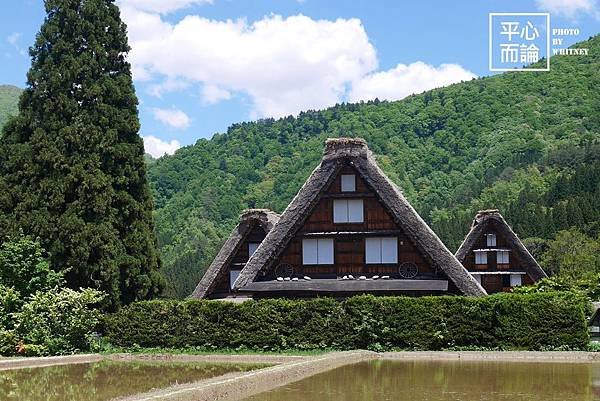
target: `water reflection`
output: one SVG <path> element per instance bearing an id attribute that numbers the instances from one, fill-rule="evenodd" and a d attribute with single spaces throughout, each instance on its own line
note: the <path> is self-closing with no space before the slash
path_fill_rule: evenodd
<path id="1" fill-rule="evenodd" d="M 267 366 L 263 364 L 229 364 L 174 362 L 125 362 L 104 361 L 93 363 L 0 371 L 0 400 L 5 401 L 103 401 L 147 391 L 156 388 L 163 388 L 173 384 L 190 382 L 217 376 L 234 371 L 246 371 Z"/>
<path id="2" fill-rule="evenodd" d="M 266 393 L 249 398 L 248 401 L 298 401 L 302 400 L 321 401 L 381 401 L 385 400 L 438 401 L 521 401 L 527 400 L 578 401 L 600 400 L 600 364 L 531 363 L 432 361 L 417 361 L 411 362 L 378 360 L 345 366 Z"/>

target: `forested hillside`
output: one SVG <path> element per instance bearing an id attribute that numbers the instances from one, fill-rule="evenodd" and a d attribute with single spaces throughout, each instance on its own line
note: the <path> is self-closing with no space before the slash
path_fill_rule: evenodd
<path id="1" fill-rule="evenodd" d="M 10 115 L 17 115 L 17 108 L 19 97 L 22 91 L 21 89 L 15 86 L 9 85 L 0 85 L 0 132 L 2 127 L 6 122 Z"/>
<path id="2" fill-rule="evenodd" d="M 499 208 L 521 237 L 526 239 L 539 257 L 561 230 L 578 227 L 583 241 L 594 241 L 599 231 L 600 207 L 600 35 L 575 46 L 590 48 L 589 56 L 558 56 L 551 58 L 551 72 L 518 72 L 474 80 L 410 97 L 400 101 L 337 105 L 326 110 L 304 112 L 296 118 L 271 119 L 232 125 L 227 132 L 179 150 L 174 156 L 162 158 L 150 165 L 150 179 L 155 195 L 157 234 L 169 287 L 166 295 L 183 297 L 189 294 L 236 221 L 241 209 L 248 207 L 267 207 L 281 212 L 319 161 L 325 137 L 358 136 L 365 138 L 385 171 L 403 190 L 412 203 L 453 252 L 458 247 L 477 209 Z"/>

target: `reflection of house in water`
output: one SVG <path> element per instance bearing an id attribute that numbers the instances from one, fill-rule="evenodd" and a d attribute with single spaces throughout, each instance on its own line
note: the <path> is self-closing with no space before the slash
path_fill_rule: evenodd
<path id="1" fill-rule="evenodd" d="M 470 231 L 456 253 L 457 258 L 483 287 L 489 293 L 508 291 L 513 287 L 532 283 L 546 277 L 545 273 L 508 224 L 498 210 L 487 210 L 478 212 L 474 220 Z"/>

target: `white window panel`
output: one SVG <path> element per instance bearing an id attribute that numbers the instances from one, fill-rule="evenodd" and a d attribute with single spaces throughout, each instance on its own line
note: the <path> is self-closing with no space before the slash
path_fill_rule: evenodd
<path id="1" fill-rule="evenodd" d="M 318 264 L 334 264 L 334 243 L 333 239 L 329 238 L 327 239 L 318 239 Z"/>
<path id="2" fill-rule="evenodd" d="M 365 243 L 365 260 L 367 264 L 398 263 L 398 246 L 397 248 L 398 241 L 396 237 L 378 237 L 374 238 L 366 238 Z"/>
<path id="3" fill-rule="evenodd" d="M 396 237 L 392 237 L 390 238 L 381 238 L 381 263 L 398 263 L 398 242 Z"/>
<path id="4" fill-rule="evenodd" d="M 304 239 L 302 243 L 303 263 L 305 265 L 309 265 L 318 264 L 318 239 Z"/>
<path id="5" fill-rule="evenodd" d="M 304 239 L 302 243 L 303 263 L 305 265 L 328 264 L 334 264 L 334 242 L 332 238 L 325 238 L 323 239 Z"/>
<path id="6" fill-rule="evenodd" d="M 497 254 L 497 263 L 500 264 L 508 264 L 509 262 L 509 251 L 498 251 Z"/>
<path id="7" fill-rule="evenodd" d="M 229 274 L 230 278 L 230 288 L 233 288 L 233 286 L 240 273 L 240 271 L 238 270 L 230 270 Z"/>
<path id="8" fill-rule="evenodd" d="M 379 238 L 366 238 L 365 242 L 366 264 L 377 264 L 381 263 L 381 242 Z"/>
<path id="9" fill-rule="evenodd" d="M 488 263 L 487 258 L 487 252 L 485 251 L 475 251 L 475 264 L 486 264 Z"/>
<path id="10" fill-rule="evenodd" d="M 355 175 L 346 174 L 342 174 L 344 175 L 341 175 L 341 191 L 344 192 L 355 192 L 356 190 L 356 179 Z"/>
<path id="11" fill-rule="evenodd" d="M 519 274 L 511 274 L 510 277 L 510 285 L 511 287 L 520 286 L 522 285 L 522 276 Z"/>
<path id="12" fill-rule="evenodd" d="M 348 201 L 348 222 L 355 223 L 361 223 L 364 221 L 363 216 L 363 199 L 353 199 Z"/>
<path id="13" fill-rule="evenodd" d="M 251 257 L 254 253 L 260 244 L 261 243 L 250 243 L 248 244 L 249 252 L 249 257 Z"/>
<path id="14" fill-rule="evenodd" d="M 481 283 L 481 275 L 477 274 L 473 274 L 472 276 L 480 285 Z"/>
<path id="15" fill-rule="evenodd" d="M 487 240 L 487 246 L 495 247 L 496 245 L 496 234 L 486 234 Z"/>
<path id="16" fill-rule="evenodd" d="M 333 219 L 334 223 L 359 223 L 364 221 L 363 204 L 363 199 L 338 199 L 333 201 Z"/>
<path id="17" fill-rule="evenodd" d="M 334 223 L 343 223 L 348 222 L 348 204 L 347 200 L 333 200 L 333 219 Z"/>

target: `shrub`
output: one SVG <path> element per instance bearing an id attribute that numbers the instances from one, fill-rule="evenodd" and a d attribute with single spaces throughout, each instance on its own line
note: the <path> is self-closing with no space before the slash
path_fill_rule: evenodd
<path id="1" fill-rule="evenodd" d="M 23 306 L 19 311 L 13 314 L 15 320 L 14 337 L 19 343 L 21 352 L 30 355 L 46 355 L 67 354 L 89 349 L 92 335 L 100 322 L 101 313 L 96 307 L 103 299 L 105 295 L 101 292 L 90 289 L 85 289 L 78 291 L 64 288 L 60 290 L 36 293 Z"/>
<path id="2" fill-rule="evenodd" d="M 567 293 L 537 293 L 533 294 L 502 294 L 479 298 L 442 296 L 422 298 L 358 296 L 342 301 L 325 298 L 306 300 L 293 300 L 279 299 L 254 301 L 237 304 L 220 301 L 196 300 L 174 301 L 148 301 L 135 303 L 104 319 L 105 334 L 112 344 L 126 347 L 130 346 L 180 348 L 189 347 L 270 350 L 299 349 L 408 349 L 431 350 L 466 347 L 505 349 L 546 349 L 555 348 L 584 349 L 589 341 L 584 312 L 586 303 L 583 297 Z"/>

